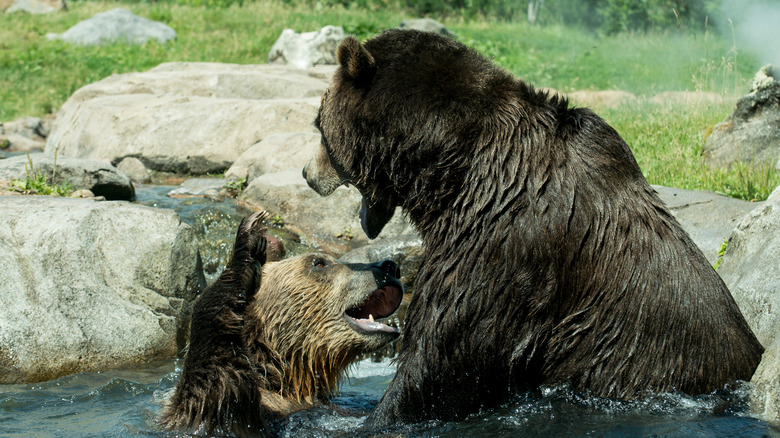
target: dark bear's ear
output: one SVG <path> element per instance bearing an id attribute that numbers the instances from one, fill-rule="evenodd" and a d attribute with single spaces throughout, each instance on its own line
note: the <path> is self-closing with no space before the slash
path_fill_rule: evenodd
<path id="1" fill-rule="evenodd" d="M 346 79 L 353 82 L 358 86 L 364 85 L 371 81 L 376 70 L 374 58 L 354 36 L 347 36 L 340 44 L 337 51 L 337 57 L 343 74 Z"/>

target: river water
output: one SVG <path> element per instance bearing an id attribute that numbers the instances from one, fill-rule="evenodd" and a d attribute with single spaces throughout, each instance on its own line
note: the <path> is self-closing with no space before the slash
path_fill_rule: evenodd
<path id="1" fill-rule="evenodd" d="M 780 438 L 780 427 L 752 417 L 747 408 L 747 396 L 744 388 L 707 396 L 692 397 L 675 394 L 662 394 L 640 402 L 622 402 L 584 397 L 563 387 L 544 389 L 519 395 L 504 406 L 476 414 L 461 422 L 421 424 L 402 430 L 403 435 L 413 437 L 682 437 L 759 437 Z M 0 437 L 97 437 L 176 436 L 160 433 L 156 425 L 162 402 L 174 386 L 180 373 L 181 360 L 172 358 L 140 368 L 76 374 L 45 382 L 33 384 L 0 385 Z M 362 360 L 350 370 L 349 377 L 333 400 L 333 406 L 314 409 L 296 414 L 275 425 L 275 432 L 282 437 L 349 437 L 359 435 L 364 414 L 376 405 L 395 372 L 394 363 L 386 357 Z M 208 278 L 214 279 L 229 254 L 237 223 L 250 212 L 231 202 L 217 203 L 200 198 L 171 199 L 165 196 L 170 187 L 145 187 L 138 190 L 139 203 L 176 209 L 184 221 L 194 226 L 202 241 L 202 250 Z M 295 253 L 305 251 L 305 244 L 284 241 Z"/>
<path id="2" fill-rule="evenodd" d="M 780 428 L 751 417 L 746 411 L 744 391 L 695 398 L 670 394 L 660 395 L 646 401 L 629 403 L 585 398 L 561 387 L 521 395 L 505 406 L 475 415 L 461 422 L 418 425 L 402 432 L 411 437 L 628 437 L 780 437 Z M 181 361 L 173 359 L 138 369 L 75 374 L 43 383 L 0 386 L 0 437 L 94 437 L 173 436 L 157 432 L 155 420 L 161 409 L 161 401 L 174 386 L 180 372 Z M 345 415 L 345 411 L 358 414 L 373 409 L 396 370 L 388 358 L 376 363 L 367 359 L 354 366 L 339 395 L 332 400 L 336 408 L 320 408 L 296 414 L 277 425 L 276 431 L 282 437 L 349 437 L 359 435 L 363 416 Z"/>

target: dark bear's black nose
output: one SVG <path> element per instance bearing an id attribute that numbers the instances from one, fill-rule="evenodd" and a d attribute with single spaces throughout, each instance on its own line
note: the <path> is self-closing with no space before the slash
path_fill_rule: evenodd
<path id="1" fill-rule="evenodd" d="M 393 277 L 398 278 L 401 276 L 400 269 L 396 263 L 390 259 L 386 259 L 378 262 L 373 263 L 370 265 L 379 269 L 383 272 L 388 274 Z"/>

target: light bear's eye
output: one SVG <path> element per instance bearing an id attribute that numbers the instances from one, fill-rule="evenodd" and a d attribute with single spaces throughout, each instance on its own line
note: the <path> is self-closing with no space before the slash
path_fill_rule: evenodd
<path id="1" fill-rule="evenodd" d="M 314 258 L 312 261 L 312 266 L 318 268 L 323 268 L 327 266 L 328 265 L 328 261 L 322 258 Z"/>

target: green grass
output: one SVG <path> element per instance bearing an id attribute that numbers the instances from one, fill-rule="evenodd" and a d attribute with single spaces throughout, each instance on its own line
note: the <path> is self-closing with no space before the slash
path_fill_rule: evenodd
<path id="1" fill-rule="evenodd" d="M 70 182 L 66 181 L 55 184 L 50 184 L 48 176 L 39 171 L 36 171 L 32 160 L 29 154 L 27 154 L 28 163 L 25 164 L 26 176 L 24 180 L 20 179 L 15 179 L 11 181 L 11 190 L 25 194 L 32 195 L 45 195 L 68 196 L 73 192 Z M 51 176 L 53 178 L 56 168 L 56 155 L 55 153 L 54 169 Z"/>
<path id="2" fill-rule="evenodd" d="M 732 103 L 711 104 L 689 107 L 670 105 L 657 105 L 643 100 L 629 108 L 603 109 L 599 111 L 600 115 L 618 131 L 630 146 L 645 176 L 651 184 L 655 184 L 692 190 L 709 190 L 725 195 L 750 201 L 766 199 L 773 189 L 780 184 L 780 174 L 770 163 L 736 163 L 729 168 L 721 167 L 712 168 L 702 160 L 701 153 L 707 129 L 721 121 L 732 109 Z"/>
<path id="3" fill-rule="evenodd" d="M 617 89 L 628 91 L 644 98 L 665 91 L 693 90 L 715 92 L 726 98 L 726 103 L 693 107 L 678 105 L 654 105 L 641 98 L 639 103 L 615 109 L 598 109 L 599 113 L 620 132 L 632 148 L 645 175 L 651 183 L 690 189 L 706 189 L 744 199 L 764 199 L 780 182 L 780 176 L 771 166 L 745 165 L 711 169 L 700 159 L 705 133 L 729 114 L 737 97 L 747 92 L 749 81 L 760 66 L 756 61 L 734 49 L 731 36 L 674 32 L 642 34 L 622 34 L 607 37 L 562 25 L 530 26 L 524 22 L 512 23 L 450 17 L 443 22 L 465 42 L 528 82 L 562 91 Z M 164 1 L 150 3 L 72 2 L 69 12 L 46 15 L 0 14 L 0 122 L 27 116 L 40 116 L 55 111 L 77 88 L 116 73 L 143 71 L 168 61 L 203 61 L 248 64 L 265 62 L 270 48 L 285 27 L 299 32 L 316 30 L 327 24 L 342 25 L 346 31 L 365 39 L 383 28 L 395 27 L 410 14 L 389 1 L 371 3 L 382 7 L 346 8 L 312 0 L 287 1 L 261 0 L 228 7 L 203 7 Z M 177 40 L 164 45 L 153 42 L 138 47 L 119 44 L 97 47 L 77 47 L 44 38 L 47 32 L 61 33 L 80 21 L 115 7 L 126 7 L 138 15 L 167 23 L 178 32 Z"/>
<path id="4" fill-rule="evenodd" d="M 366 37 L 385 27 L 398 25 L 403 18 L 401 14 L 379 11 L 352 12 L 339 8 L 286 7 L 281 3 L 264 1 L 226 8 L 209 8 L 163 3 L 145 4 L 139 3 L 121 4 L 106 2 L 73 2 L 68 12 L 47 15 L 13 14 L 0 14 L 0 122 L 28 115 L 38 116 L 55 111 L 76 90 L 82 86 L 116 73 L 143 71 L 167 61 L 204 61 L 248 64 L 265 62 L 271 47 L 286 26 L 301 31 L 317 30 L 327 24 L 339 22 L 346 30 Z M 140 46 L 120 44 L 96 47 L 80 47 L 46 39 L 46 33 L 61 33 L 77 23 L 94 15 L 118 7 L 124 7 L 139 15 L 166 23 L 177 31 L 177 39 L 164 45 L 152 41 Z"/>

